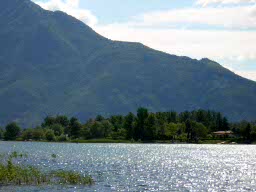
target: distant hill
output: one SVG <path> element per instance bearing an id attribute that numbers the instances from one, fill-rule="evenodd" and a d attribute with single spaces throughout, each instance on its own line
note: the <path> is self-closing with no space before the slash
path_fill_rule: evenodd
<path id="1" fill-rule="evenodd" d="M 65 114 L 85 119 L 92 117 L 98 114 L 108 115 L 133 112 L 140 106 L 146 107 L 153 111 L 168 111 L 173 110 L 180 111 L 198 109 L 210 109 L 222 112 L 232 120 L 251 119 L 256 119 L 256 83 L 238 76 L 215 62 L 208 59 L 196 60 L 185 57 L 179 57 L 151 49 L 139 43 L 118 42 L 109 40 L 96 33 L 89 27 L 80 21 L 60 11 L 52 12 L 44 10 L 29 0 L 0 0 L 0 8 L 0 123 L 4 124 L 11 121 L 15 121 L 27 126 L 34 125 L 40 122 L 46 115 Z"/>

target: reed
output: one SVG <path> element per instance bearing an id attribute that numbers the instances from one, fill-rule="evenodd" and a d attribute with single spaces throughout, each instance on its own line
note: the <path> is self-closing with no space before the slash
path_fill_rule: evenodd
<path id="1" fill-rule="evenodd" d="M 16 158 L 23 158 L 27 155 L 19 154 L 16 152 L 14 152 L 6 158 L 2 158 L 0 160 L 0 185 L 34 185 L 53 184 L 57 184 L 57 185 L 61 184 L 76 185 L 83 185 L 85 186 L 94 184 L 94 183 L 93 179 L 89 176 L 82 175 L 78 173 L 70 171 L 66 171 L 64 170 L 47 173 L 44 173 L 39 169 L 35 167 L 22 165 L 16 165 L 13 163 L 13 159 Z M 2 157 L 4 155 L 0 155 Z"/>

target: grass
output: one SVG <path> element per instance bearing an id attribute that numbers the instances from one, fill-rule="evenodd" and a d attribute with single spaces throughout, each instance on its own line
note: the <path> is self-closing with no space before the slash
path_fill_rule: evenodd
<path id="1" fill-rule="evenodd" d="M 59 143 L 93 143 L 119 143 L 144 144 L 142 143 L 149 144 L 172 144 L 174 143 L 170 140 L 158 140 L 142 141 L 128 140 L 124 140 L 118 139 L 120 140 L 111 139 L 107 139 L 103 138 L 101 139 L 91 139 L 85 140 L 81 139 L 77 139 L 61 142 Z M 220 143 L 224 141 L 227 143 L 230 143 L 235 142 L 240 144 L 244 144 L 244 142 L 243 140 L 238 138 L 234 138 L 218 139 L 219 138 L 214 139 L 210 138 L 211 139 L 202 139 L 196 144 L 216 144 Z M 181 141 L 178 139 L 173 141 L 176 144 L 185 144 L 188 142 L 184 141 Z M 43 141 L 32 141 L 35 142 L 50 142 L 45 140 Z M 52 154 L 52 158 L 56 158 L 55 154 Z M 251 144 L 256 144 L 256 142 L 255 142 Z M 60 142 L 55 142 L 58 143 Z"/>
<path id="2" fill-rule="evenodd" d="M 0 163 L 0 185 L 31 185 L 54 184 L 58 184 L 79 185 L 83 185 L 85 186 L 94 184 L 94 183 L 93 179 L 89 176 L 85 176 L 75 172 L 62 170 L 49 173 L 44 173 L 40 170 L 37 168 L 30 166 L 15 165 L 13 162 L 14 157 L 15 158 L 21 158 L 25 156 L 14 151 L 12 154 L 8 156 L 6 163 L 4 159 L 5 158 L 1 158 Z"/>
<path id="3" fill-rule="evenodd" d="M 201 140 L 200 144 L 217 144 L 222 142 L 226 140 Z"/>
<path id="4" fill-rule="evenodd" d="M 105 139 L 97 139 L 85 140 L 81 140 L 78 139 L 70 141 L 73 143 L 132 143 L 131 141 L 127 140 L 121 140 Z"/>

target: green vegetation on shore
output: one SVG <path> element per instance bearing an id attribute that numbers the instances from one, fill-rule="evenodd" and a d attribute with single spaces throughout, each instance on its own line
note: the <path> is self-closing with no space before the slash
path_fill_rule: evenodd
<path id="1" fill-rule="evenodd" d="M 67 116 L 46 117 L 41 125 L 34 128 L 21 129 L 15 122 L 11 123 L 6 126 L 5 130 L 0 129 L 0 139 L 8 140 L 29 141 L 73 142 L 76 143 L 124 143 L 157 142 L 157 141 L 165 143 L 175 142 L 200 143 L 200 141 L 206 142 L 212 140 L 227 140 L 227 135 L 220 138 L 212 133 L 219 131 L 228 131 L 232 132 L 232 139 L 241 143 L 251 143 L 256 141 L 256 122 L 248 122 L 244 121 L 237 123 L 231 123 L 221 113 L 212 111 L 198 110 L 190 112 L 187 111 L 179 113 L 173 111 L 169 112 L 163 112 L 151 113 L 145 108 L 139 108 L 136 115 L 132 113 L 125 115 L 117 115 L 106 118 L 100 115 L 93 119 L 89 119 L 84 125 L 77 118 L 73 117 L 69 119 Z"/>
<path id="2" fill-rule="evenodd" d="M 70 171 L 63 171 L 65 170 L 58 171 L 54 171 L 50 173 L 45 173 L 34 167 L 30 166 L 15 165 L 12 160 L 19 157 L 21 158 L 25 156 L 21 154 L 17 154 L 17 152 L 13 152 L 12 154 L 8 156 L 7 160 L 4 160 L 4 158 L 0 159 L 0 185 L 32 185 L 53 184 L 57 184 L 80 185 L 92 185 L 94 182 L 92 178 L 88 176 L 83 176 L 78 173 L 77 173 Z"/>

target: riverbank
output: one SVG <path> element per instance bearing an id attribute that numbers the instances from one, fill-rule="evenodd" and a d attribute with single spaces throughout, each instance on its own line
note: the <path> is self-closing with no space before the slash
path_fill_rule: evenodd
<path id="1" fill-rule="evenodd" d="M 111 143 L 116 144 L 120 143 L 129 144 L 256 144 L 256 143 L 247 143 L 242 141 L 244 140 L 240 139 L 231 138 L 229 139 L 222 139 L 224 140 L 218 139 L 205 139 L 201 140 L 197 143 L 189 143 L 184 141 L 176 140 L 173 141 L 169 140 L 160 140 L 146 141 L 124 140 L 104 139 L 95 139 L 85 140 L 79 139 L 63 141 L 62 142 L 58 141 L 51 141 L 43 140 L 37 141 L 33 140 L 25 141 L 18 139 L 15 141 L 20 142 L 37 142 L 56 143 L 86 143 L 90 144 L 97 143 L 104 144 L 104 143 L 108 144 Z"/>

